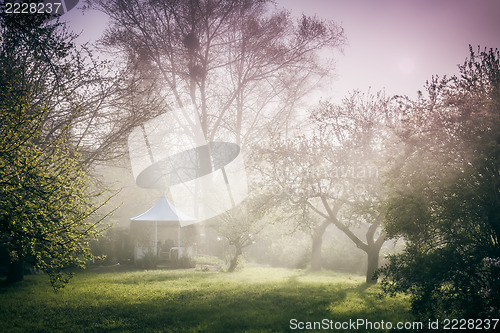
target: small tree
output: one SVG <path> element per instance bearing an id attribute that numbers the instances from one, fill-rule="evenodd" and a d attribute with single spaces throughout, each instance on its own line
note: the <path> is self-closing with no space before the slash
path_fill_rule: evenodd
<path id="1" fill-rule="evenodd" d="M 230 211 L 224 213 L 219 216 L 219 229 L 224 238 L 226 238 L 228 242 L 234 249 L 234 253 L 229 263 L 228 271 L 233 272 L 237 268 L 239 259 L 243 253 L 243 249 L 253 244 L 254 240 L 254 234 L 251 234 L 255 228 L 252 222 L 248 220 L 249 216 L 241 212 L 242 207 L 237 207 Z"/>
<path id="2" fill-rule="evenodd" d="M 238 259 L 243 253 L 243 249 L 251 245 L 255 242 L 255 238 L 264 227 L 267 221 L 266 216 L 270 211 L 274 209 L 276 203 L 271 196 L 261 193 L 256 193 L 259 191 L 253 191 L 249 197 L 241 204 L 233 209 L 222 214 L 216 218 L 219 226 L 219 233 L 228 241 L 229 245 L 234 246 L 234 254 L 231 259 L 228 271 L 234 271 L 238 264 Z"/>

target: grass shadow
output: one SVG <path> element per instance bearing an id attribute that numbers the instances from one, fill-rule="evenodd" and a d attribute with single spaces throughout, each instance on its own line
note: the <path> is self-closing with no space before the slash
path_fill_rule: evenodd
<path id="1" fill-rule="evenodd" d="M 117 273 L 91 273 L 80 274 L 65 288 L 55 295 L 41 276 L 29 277 L 27 283 L 20 288 L 5 289 L 2 296 L 5 301 L 0 304 L 0 317 L 4 329 L 19 328 L 23 331 L 44 332 L 63 332 L 72 331 L 93 332 L 98 331 L 125 332 L 281 332 L 289 330 L 291 318 L 303 321 L 316 321 L 325 319 L 343 320 L 357 316 L 372 318 L 387 310 L 387 302 L 379 306 L 373 296 L 377 288 L 343 276 L 326 273 L 310 274 L 306 272 L 269 269 L 260 270 L 249 269 L 238 273 L 218 273 L 186 271 L 152 271 Z M 362 307 L 355 306 L 363 303 Z"/>

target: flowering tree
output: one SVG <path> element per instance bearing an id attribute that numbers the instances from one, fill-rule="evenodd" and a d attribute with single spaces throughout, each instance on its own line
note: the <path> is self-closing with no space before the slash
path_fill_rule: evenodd
<path id="1" fill-rule="evenodd" d="M 381 94 L 375 96 L 370 94 L 366 96 L 358 92 L 354 92 L 339 104 L 324 103 L 311 114 L 311 135 L 303 135 L 292 138 L 270 140 L 270 148 L 264 148 L 262 156 L 267 157 L 267 161 L 262 168 L 270 184 L 278 189 L 273 190 L 300 210 L 303 218 L 295 220 L 299 228 L 309 233 L 312 239 L 312 248 L 311 269 L 321 269 L 321 249 L 324 232 L 329 225 L 333 225 L 347 235 L 356 246 L 368 254 L 368 265 L 366 279 L 367 283 L 377 283 L 374 273 L 378 266 L 380 250 L 386 239 L 386 232 L 382 229 L 383 217 L 380 212 L 380 206 L 383 190 L 382 178 L 378 178 L 383 160 L 384 138 L 387 134 L 386 120 L 390 107 L 390 100 Z M 357 236 L 353 229 L 360 226 L 366 227 L 365 240 Z"/>

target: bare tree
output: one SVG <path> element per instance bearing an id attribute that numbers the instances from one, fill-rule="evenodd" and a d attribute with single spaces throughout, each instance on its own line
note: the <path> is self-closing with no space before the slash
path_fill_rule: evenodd
<path id="1" fill-rule="evenodd" d="M 194 105 L 207 141 L 224 140 L 236 143 L 244 147 L 263 136 L 266 125 L 282 126 L 290 117 L 298 100 L 333 69 L 332 62 L 321 58 L 318 53 L 326 48 L 340 48 L 345 42 L 344 32 L 337 24 L 305 16 L 296 21 L 287 11 L 272 9 L 269 1 L 257 1 L 253 0 L 231 1 L 227 0 L 153 1 L 89 0 L 88 4 L 109 15 L 111 25 L 101 40 L 101 45 L 122 55 L 126 64 L 135 69 L 139 80 L 155 86 L 157 95 L 163 99 L 164 109 L 181 108 L 188 104 Z"/>
<path id="2" fill-rule="evenodd" d="M 324 57 L 324 50 L 341 49 L 345 42 L 344 30 L 333 22 L 305 16 L 297 19 L 285 10 L 278 10 L 269 0 L 190 0 L 156 1 L 89 0 L 86 4 L 107 14 L 110 18 L 110 25 L 100 42 L 101 46 L 124 59 L 124 85 L 131 83 L 133 88 L 146 87 L 147 95 L 138 97 L 134 91 L 124 90 L 124 97 L 112 109 L 123 107 L 129 111 L 131 103 L 144 112 L 136 117 L 137 121 L 176 109 L 184 109 L 188 104 L 195 113 L 187 116 L 193 118 L 199 118 L 203 134 L 207 142 L 222 141 L 237 143 L 245 154 L 253 145 L 267 135 L 269 128 L 283 130 L 291 121 L 298 104 L 308 92 L 317 87 L 333 70 L 333 61 Z M 148 112 L 146 109 L 151 101 L 156 106 Z"/>
<path id="3" fill-rule="evenodd" d="M 243 249 L 253 244 L 255 240 L 255 236 L 264 228 L 267 222 L 267 215 L 276 207 L 277 203 L 274 197 L 264 193 L 259 193 L 259 191 L 253 191 L 249 197 L 239 206 L 222 214 L 217 217 L 220 233 L 228 241 L 229 245 L 234 246 L 234 252 L 229 264 L 228 271 L 234 271 L 238 264 L 238 259 L 243 253 Z"/>

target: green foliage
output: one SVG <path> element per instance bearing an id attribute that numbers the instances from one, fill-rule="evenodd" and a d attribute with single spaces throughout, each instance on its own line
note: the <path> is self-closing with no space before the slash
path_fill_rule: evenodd
<path id="1" fill-rule="evenodd" d="M 27 26 L 11 17 L 2 16 L 0 21 L 3 35 L 0 45 L 0 58 L 2 65 L 0 74 L 0 245 L 9 251 L 12 262 L 28 262 L 37 270 L 46 271 L 55 290 L 63 286 L 71 276 L 69 269 L 83 266 L 95 257 L 89 251 L 88 241 L 101 233 L 97 227 L 100 220 L 92 218 L 101 206 L 96 199 L 98 195 L 91 190 L 87 171 L 80 161 L 80 154 L 70 140 L 71 132 L 68 121 L 58 121 L 55 110 L 48 101 L 41 100 L 40 96 L 57 95 L 63 87 L 47 79 L 52 75 L 56 77 L 67 69 L 55 68 L 51 74 L 42 74 L 43 69 L 29 62 L 35 51 L 49 53 L 55 57 L 65 57 L 71 45 L 55 39 L 54 27 Z M 16 37 L 28 39 L 16 44 L 12 43 Z"/>
<path id="2" fill-rule="evenodd" d="M 247 268 L 232 274 L 181 270 L 160 270 L 136 272 L 102 273 L 85 272 L 76 276 L 72 283 L 55 295 L 43 284 L 41 276 L 30 276 L 17 288 L 1 288 L 0 318 L 3 330 L 66 332 L 88 331 L 145 332 L 289 332 L 289 322 L 293 317 L 302 320 L 320 320 L 327 318 L 336 321 L 343 321 L 356 318 L 364 318 L 374 321 L 386 320 L 394 322 L 411 320 L 407 298 L 402 296 L 394 299 L 378 299 L 380 289 L 376 286 L 369 286 L 363 283 L 364 277 L 329 272 L 309 273 L 299 270 Z"/>
<path id="3" fill-rule="evenodd" d="M 124 228 L 111 227 L 106 230 L 101 237 L 90 242 L 90 245 L 93 255 L 103 258 L 98 264 L 112 265 L 117 263 L 124 264 L 132 263 L 133 259 L 134 245 L 129 234 L 129 230 Z"/>
<path id="4" fill-rule="evenodd" d="M 498 317 L 500 300 L 497 292 L 500 281 L 499 271 L 495 261 L 500 255 L 500 185 L 499 181 L 500 167 L 499 157 L 500 149 L 500 70 L 498 51 L 488 50 L 476 54 L 471 50 L 471 56 L 460 68 L 462 76 L 439 80 L 435 77 L 427 86 L 428 98 L 421 97 L 417 102 L 408 104 L 400 135 L 404 152 L 392 166 L 392 191 L 385 205 L 387 231 L 391 236 L 404 238 L 407 242 L 405 252 L 390 257 L 390 263 L 380 271 L 386 275 L 383 282 L 384 290 L 389 293 L 405 292 L 411 295 L 412 309 L 419 318 L 459 317 Z"/>
<path id="5" fill-rule="evenodd" d="M 93 203 L 94 195 L 89 195 L 88 180 L 84 170 L 78 160 L 78 154 L 72 151 L 62 135 L 43 146 L 36 143 L 41 129 L 41 122 L 46 114 L 42 109 L 30 116 L 28 107 L 21 100 L 6 106 L 5 99 L 0 98 L 0 178 L 0 238 L 2 245 L 9 249 L 13 261 L 28 261 L 38 270 L 43 270 L 49 273 L 53 285 L 56 289 L 67 281 L 68 275 L 62 274 L 62 269 L 69 267 L 80 267 L 93 257 L 88 250 L 88 240 L 98 235 L 97 222 L 88 220 L 96 211 L 99 206 Z M 0 93 L 8 95 L 13 91 L 4 87 Z"/>

